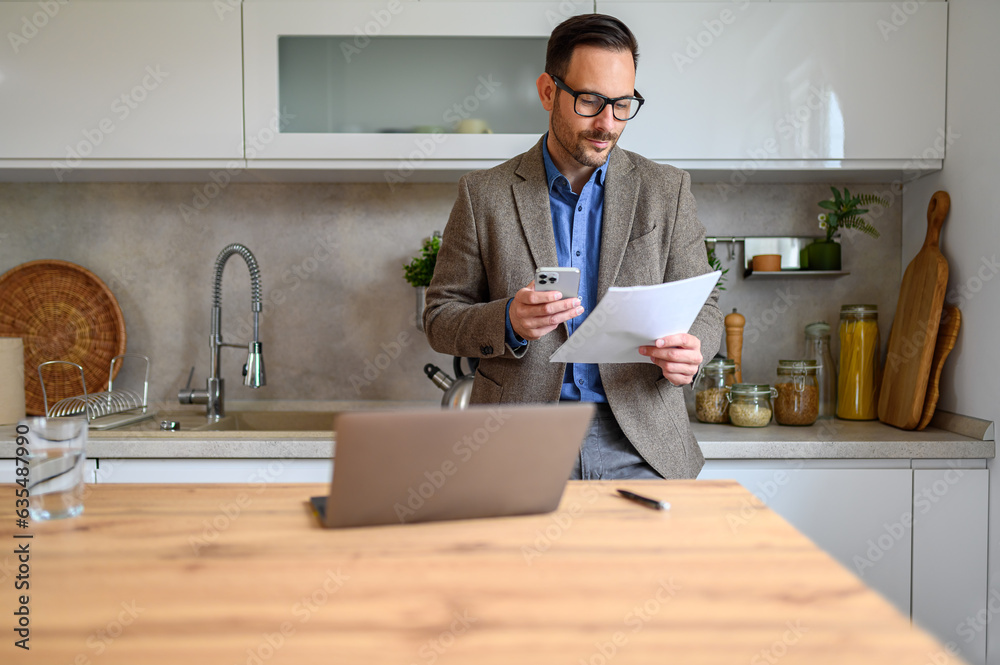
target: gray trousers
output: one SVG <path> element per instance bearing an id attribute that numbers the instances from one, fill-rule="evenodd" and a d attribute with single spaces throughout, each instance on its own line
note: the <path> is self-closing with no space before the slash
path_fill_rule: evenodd
<path id="1" fill-rule="evenodd" d="M 662 478 L 644 459 L 629 441 L 619 426 L 608 403 L 595 403 L 596 411 L 580 450 L 578 458 L 570 477 L 571 480 L 583 480 L 658 479 Z"/>

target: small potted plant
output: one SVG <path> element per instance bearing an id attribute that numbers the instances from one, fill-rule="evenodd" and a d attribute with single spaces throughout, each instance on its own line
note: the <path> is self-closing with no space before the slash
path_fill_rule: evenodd
<path id="1" fill-rule="evenodd" d="M 830 187 L 834 198 L 820 201 L 818 205 L 825 210 L 819 217 L 819 224 L 826 232 L 826 239 L 819 239 L 807 246 L 808 268 L 812 270 L 841 270 L 841 245 L 834 239 L 840 229 L 855 229 L 873 238 L 878 238 L 880 234 L 876 228 L 863 217 L 870 209 L 860 207 L 875 204 L 886 207 L 890 204 L 884 199 L 874 194 L 864 194 L 852 195 L 845 186 L 842 194 L 836 187 Z"/>
<path id="2" fill-rule="evenodd" d="M 715 253 L 715 243 L 705 242 L 708 263 L 713 271 L 720 271 L 721 273 L 720 277 L 716 285 L 720 291 L 726 289 L 723 285 L 729 270 L 728 268 L 724 268 L 722 263 Z"/>
<path id="3" fill-rule="evenodd" d="M 432 279 L 440 244 L 441 237 L 440 232 L 435 231 L 432 236 L 424 241 L 420 254 L 416 256 L 407 264 L 403 264 L 404 279 L 411 285 L 416 288 L 416 327 L 422 331 L 423 327 L 422 321 L 425 302 L 425 292 Z"/>

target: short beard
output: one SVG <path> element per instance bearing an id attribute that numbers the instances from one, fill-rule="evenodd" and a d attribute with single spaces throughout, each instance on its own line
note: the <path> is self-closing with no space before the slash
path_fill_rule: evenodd
<path id="1" fill-rule="evenodd" d="M 596 168 L 602 166 L 606 161 L 619 136 L 618 134 L 593 131 L 584 131 L 573 137 L 572 131 L 563 121 L 559 109 L 560 104 L 557 96 L 554 105 L 552 119 L 554 137 L 561 147 L 579 163 L 584 166 Z M 610 142 L 608 148 L 602 153 L 596 153 L 586 139 Z"/>

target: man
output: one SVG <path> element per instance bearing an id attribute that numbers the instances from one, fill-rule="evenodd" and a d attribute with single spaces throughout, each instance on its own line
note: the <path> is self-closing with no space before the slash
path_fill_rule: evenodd
<path id="1" fill-rule="evenodd" d="M 640 349 L 652 362 L 596 365 L 550 363 L 548 358 L 572 333 L 611 286 L 650 285 L 710 273 L 704 246 L 704 228 L 697 219 L 688 173 L 655 163 L 614 146 L 626 124 L 643 102 L 634 88 L 638 51 L 634 36 L 617 18 L 594 14 L 572 17 L 555 28 L 548 43 L 545 72 L 537 80 L 538 97 L 549 114 L 549 131 L 532 149 L 495 168 L 465 175 L 443 237 L 432 282 L 427 291 L 424 327 L 431 346 L 440 353 L 481 358 L 471 396 L 471 403 L 553 402 L 559 399 L 593 401 L 598 407 L 572 477 L 576 478 L 695 478 L 705 460 L 690 430 L 681 388 L 692 381 L 704 359 L 713 356 L 719 347 L 723 326 L 715 289 L 688 333 L 663 337 Z M 535 268 L 560 265 L 581 269 L 580 297 L 560 300 L 560 292 L 535 292 L 533 281 Z"/>

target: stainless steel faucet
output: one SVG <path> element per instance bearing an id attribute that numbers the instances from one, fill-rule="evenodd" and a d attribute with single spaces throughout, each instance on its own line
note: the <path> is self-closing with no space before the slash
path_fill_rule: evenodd
<path id="1" fill-rule="evenodd" d="M 224 248 L 217 257 L 215 264 L 215 276 L 211 317 L 211 375 L 207 380 L 206 390 L 196 390 L 190 388 L 192 373 L 189 377 L 187 386 L 178 392 L 178 398 L 181 404 L 206 404 L 208 420 L 217 420 L 225 415 L 224 404 L 224 381 L 221 377 L 220 349 L 224 346 L 244 349 L 243 345 L 223 342 L 221 331 L 221 298 L 223 269 L 230 256 L 237 254 L 244 259 L 250 272 L 253 321 L 253 339 L 247 347 L 248 353 L 247 361 L 243 369 L 244 385 L 254 388 L 258 388 L 266 384 L 265 373 L 261 344 L 259 340 L 259 315 L 262 309 L 261 300 L 260 273 L 256 259 L 248 248 L 241 244 L 233 243 Z"/>

